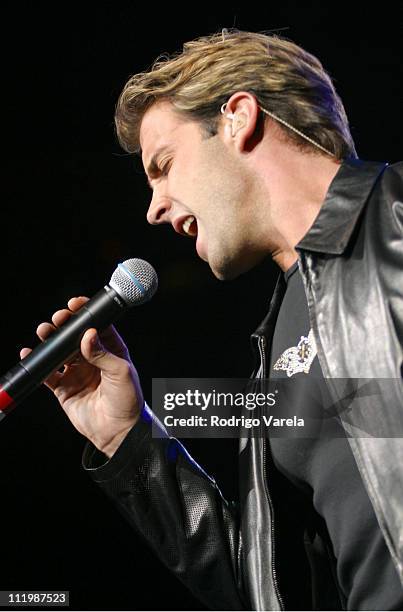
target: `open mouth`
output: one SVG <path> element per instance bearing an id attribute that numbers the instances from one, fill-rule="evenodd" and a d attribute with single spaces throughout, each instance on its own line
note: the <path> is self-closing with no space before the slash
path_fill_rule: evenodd
<path id="1" fill-rule="evenodd" d="M 181 228 L 183 233 L 191 237 L 196 237 L 197 235 L 197 222 L 194 216 L 189 216 L 187 217 L 186 217 L 182 224 L 182 228 Z"/>

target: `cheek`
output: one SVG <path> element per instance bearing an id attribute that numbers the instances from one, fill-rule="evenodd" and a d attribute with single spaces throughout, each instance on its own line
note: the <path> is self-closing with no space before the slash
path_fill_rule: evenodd
<path id="1" fill-rule="evenodd" d="M 206 183 L 206 180 L 200 169 L 193 161 L 189 160 L 185 157 L 181 160 L 175 160 L 175 163 L 171 168 L 169 175 L 169 179 L 170 185 L 177 194 L 174 194 L 184 201 L 184 204 L 189 204 L 196 199 L 199 193 L 203 190 Z"/>
<path id="2" fill-rule="evenodd" d="M 217 155 L 216 147 L 206 147 L 201 154 L 193 151 L 188 151 L 188 155 L 181 156 L 181 160 L 176 160 L 175 169 L 175 185 L 180 185 L 182 195 L 185 199 L 184 204 L 188 205 L 196 215 L 200 215 L 203 220 L 225 218 L 221 209 L 232 202 L 234 198 L 234 190 L 237 180 L 232 168 L 228 168 L 228 161 L 223 154 Z"/>

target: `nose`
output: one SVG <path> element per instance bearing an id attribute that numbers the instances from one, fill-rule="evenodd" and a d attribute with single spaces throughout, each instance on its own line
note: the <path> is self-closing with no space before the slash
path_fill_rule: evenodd
<path id="1" fill-rule="evenodd" d="M 169 198 L 158 196 L 154 192 L 147 214 L 147 220 L 150 224 L 157 225 L 155 224 L 170 223 L 169 215 L 172 207 L 172 204 Z"/>

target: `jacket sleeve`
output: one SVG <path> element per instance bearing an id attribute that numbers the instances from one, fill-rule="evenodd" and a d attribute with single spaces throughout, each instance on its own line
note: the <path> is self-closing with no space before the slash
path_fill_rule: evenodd
<path id="1" fill-rule="evenodd" d="M 238 521 L 233 508 L 224 500 L 216 484 L 191 457 L 179 441 L 169 437 L 162 425 L 146 405 L 140 419 L 126 437 L 111 459 L 99 466 L 100 459 L 105 457 L 89 442 L 85 448 L 83 458 L 83 467 L 114 502 L 136 531 L 143 536 L 158 557 L 191 591 L 202 602 L 212 610 L 245 610 L 245 603 L 242 595 L 240 566 L 241 546 Z"/>

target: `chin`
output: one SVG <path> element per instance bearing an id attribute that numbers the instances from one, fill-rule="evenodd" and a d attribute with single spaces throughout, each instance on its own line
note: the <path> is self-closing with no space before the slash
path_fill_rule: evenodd
<path id="1" fill-rule="evenodd" d="M 214 265 L 212 262 L 208 262 L 211 270 L 216 278 L 219 280 L 224 281 L 232 280 L 238 277 L 244 270 L 240 269 L 239 266 L 235 266 L 233 262 L 221 262 L 221 265 Z"/>
<path id="2" fill-rule="evenodd" d="M 243 274 L 248 272 L 253 268 L 260 263 L 263 257 L 249 257 L 245 256 L 241 257 L 223 260 L 222 258 L 217 261 L 210 259 L 208 262 L 211 269 L 216 278 L 223 281 L 233 280 Z"/>

